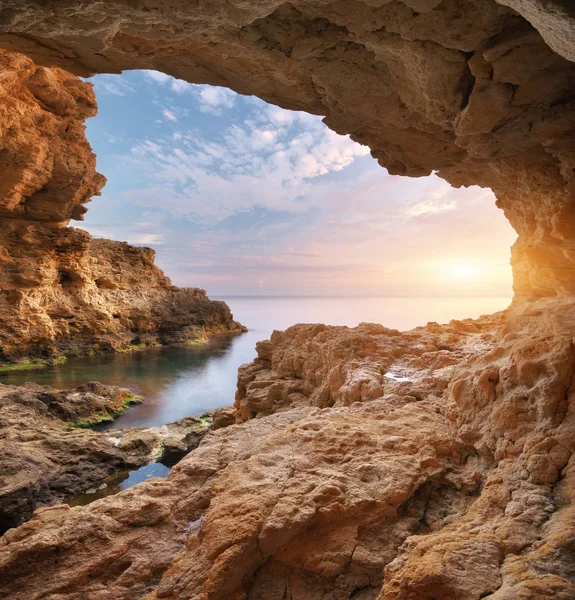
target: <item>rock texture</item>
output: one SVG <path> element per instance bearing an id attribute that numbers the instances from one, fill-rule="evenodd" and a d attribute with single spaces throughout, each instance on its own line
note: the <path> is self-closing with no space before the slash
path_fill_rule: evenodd
<path id="1" fill-rule="evenodd" d="M 324 115 L 328 127 L 370 146 L 373 154 L 391 173 L 421 177 L 434 171 L 455 186 L 476 184 L 491 187 L 519 237 L 512 256 L 517 301 L 506 313 L 442 326 L 434 324 L 403 334 L 371 324 L 352 329 L 297 326 L 258 346 L 258 359 L 240 371 L 235 415 L 228 410 L 216 414 L 217 427 L 162 480 L 150 481 L 82 508 L 63 505 L 37 510 L 31 520 L 0 538 L 0 595 L 18 600 L 134 599 L 159 600 L 530 600 L 575 598 L 575 458 L 575 277 L 574 151 L 575 26 L 570 4 L 562 0 L 255 0 L 189 2 L 146 0 L 78 1 L 5 0 L 0 11 L 0 47 L 25 53 L 46 70 L 19 56 L 4 54 L 1 163 L 5 250 L 6 312 L 24 298 L 20 317 L 54 327 L 53 340 L 81 339 L 86 328 L 112 344 L 145 334 L 150 323 L 176 322 L 171 311 L 154 320 L 149 298 L 138 297 L 109 264 L 133 251 L 90 240 L 64 226 L 83 212 L 83 203 L 101 187 L 80 123 L 94 109 L 90 88 L 54 66 L 79 75 L 150 67 L 193 82 L 223 85 L 289 108 Z M 49 138 L 66 138 L 77 153 L 68 153 L 60 142 L 27 146 L 36 126 Z M 174 309 L 173 292 L 154 270 L 158 294 Z M 42 433 L 31 426 L 32 436 L 21 430 L 22 448 L 42 442 Z M 70 306 L 80 305 L 85 326 L 68 323 Z M 125 301 L 117 319 L 107 307 Z M 34 264 L 46 265 L 35 280 Z M 175 330 L 158 324 L 153 331 Z"/>
<path id="2" fill-rule="evenodd" d="M 97 104 L 91 87 L 73 75 L 60 69 L 47 69 L 36 65 L 28 58 L 20 54 L 2 51 L 0 55 L 0 121 L 1 125 L 0 158 L 0 218 L 18 219 L 65 224 L 72 218 L 81 219 L 86 210 L 84 204 L 100 191 L 106 181 L 105 177 L 96 172 L 96 157 L 86 139 L 84 121 L 97 114 Z"/>
<path id="3" fill-rule="evenodd" d="M 240 367 L 235 406 L 238 420 L 243 421 L 256 417 L 261 417 L 303 405 L 322 408 L 334 406 L 341 407 L 390 395 L 402 397 L 409 393 L 411 402 L 432 394 L 439 397 L 445 390 L 452 374 L 453 367 L 493 344 L 504 313 L 478 320 L 453 321 L 448 325 L 432 324 L 403 333 L 375 324 L 362 324 L 355 328 L 325 326 L 320 324 L 296 325 L 283 332 L 275 331 L 270 339 L 256 344 L 258 356 L 255 361 Z"/>
<path id="4" fill-rule="evenodd" d="M 188 343 L 218 332 L 237 332 L 242 330 L 224 303 L 210 301 L 202 289 L 177 289 L 154 263 L 154 250 L 101 239 L 94 240 L 84 231 L 64 227 L 71 218 L 80 219 L 85 211 L 83 204 L 99 191 L 106 179 L 95 171 L 95 157 L 84 135 L 84 119 L 96 113 L 96 104 L 91 85 L 62 70 L 39 67 L 22 55 L 0 51 L 0 218 L 2 222 L 0 239 L 0 361 L 13 361 L 25 356 L 47 357 L 117 350 L 152 344 Z"/>
<path id="5" fill-rule="evenodd" d="M 324 115 L 327 126 L 368 146 L 379 162 L 395 175 L 423 176 L 435 171 L 454 186 L 478 185 L 491 187 L 519 237 L 512 256 L 517 297 L 567 296 L 575 293 L 573 273 L 575 266 L 574 158 L 575 18 L 569 2 L 560 0 L 298 0 L 288 3 L 282 0 L 171 2 L 121 0 L 47 3 L 40 0 L 4 0 L 0 21 L 0 46 L 26 53 L 40 64 L 61 67 L 80 75 L 140 68 L 157 69 L 188 81 L 226 86 L 244 94 L 253 94 L 284 107 Z M 75 215 L 67 195 L 46 219 L 56 220 Z M 78 193 L 78 207 L 85 197 Z"/>
<path id="6" fill-rule="evenodd" d="M 0 589 L 14 600 L 100 598 L 294 600 L 448 600 L 573 598 L 575 594 L 574 501 L 575 400 L 574 303 L 543 300 L 490 317 L 421 328 L 402 334 L 379 326 L 363 325 L 355 329 L 297 325 L 258 347 L 260 358 L 241 372 L 237 416 L 243 423 L 214 430 L 163 479 L 150 481 L 82 508 L 64 506 L 38 511 L 30 522 L 8 532 L 0 542 Z M 272 403 L 262 400 L 261 389 L 274 390 Z"/>
<path id="7" fill-rule="evenodd" d="M 0 385 L 0 529 L 2 533 L 30 518 L 36 508 L 60 502 L 97 486 L 114 473 L 136 468 L 158 459 L 175 461 L 197 446 L 209 428 L 199 419 L 191 417 L 165 426 L 145 429 L 132 428 L 101 433 L 79 427 L 125 410 L 130 402 L 139 400 L 129 390 L 92 382 L 73 390 L 58 391 L 48 387 L 31 384 L 17 387 Z"/>
<path id="8" fill-rule="evenodd" d="M 144 247 L 134 247 L 125 243 L 93 238 L 85 231 L 31 223 L 19 220 L 7 220 L 0 237 L 4 247 L 0 280 L 0 359 L 14 361 L 21 357 L 44 357 L 124 350 L 158 344 L 183 344 L 200 341 L 215 333 L 243 331 L 242 326 L 235 322 L 227 305 L 223 302 L 209 300 L 204 290 L 196 288 L 176 288 L 154 263 L 154 250 Z"/>

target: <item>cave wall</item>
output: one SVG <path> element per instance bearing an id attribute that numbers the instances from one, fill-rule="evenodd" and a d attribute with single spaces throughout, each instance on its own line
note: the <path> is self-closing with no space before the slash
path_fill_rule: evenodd
<path id="1" fill-rule="evenodd" d="M 512 253 L 516 299 L 575 295 L 575 217 L 574 196 L 575 64 L 575 18 L 569 2 L 558 0 L 297 0 L 287 3 L 276 0 L 199 2 L 136 0 L 59 2 L 57 6 L 36 0 L 4 0 L 0 14 L 0 47 L 25 53 L 40 65 L 56 66 L 81 76 L 140 68 L 155 69 L 192 82 L 226 86 L 242 94 L 254 94 L 274 104 L 325 116 L 328 127 L 369 146 L 379 162 L 393 174 L 423 177 L 435 171 L 454 186 L 480 185 L 493 188 L 499 204 L 519 236 Z M 13 213 L 26 208 L 27 217 L 60 223 L 69 218 L 80 218 L 87 195 L 97 192 L 101 182 L 87 165 L 66 171 L 77 176 L 71 189 L 50 205 L 52 210 L 35 211 L 40 191 L 25 186 L 26 174 L 19 180 L 7 179 L 4 205 Z M 56 168 L 42 188 L 43 199 L 61 184 Z M 43 164 L 39 154 L 34 164 Z"/>

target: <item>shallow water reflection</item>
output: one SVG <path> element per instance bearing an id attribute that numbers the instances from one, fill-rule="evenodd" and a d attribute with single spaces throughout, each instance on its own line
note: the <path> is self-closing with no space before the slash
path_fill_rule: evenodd
<path id="1" fill-rule="evenodd" d="M 129 427 L 147 427 L 172 422 L 191 415 L 197 416 L 222 405 L 233 403 L 238 367 L 244 359 L 230 348 L 241 336 L 217 336 L 205 344 L 181 348 L 157 348 L 133 353 L 71 359 L 63 365 L 58 365 L 39 371 L 6 373 L 1 379 L 2 383 L 17 385 L 29 381 L 62 389 L 70 389 L 88 381 L 99 381 L 106 384 L 127 387 L 145 398 L 145 402 L 132 407 L 113 422 L 97 427 L 101 430 Z"/>
<path id="2" fill-rule="evenodd" d="M 160 463 L 152 463 L 131 471 L 126 471 L 118 473 L 96 488 L 83 494 L 80 494 L 65 502 L 71 506 L 84 506 L 99 499 L 110 496 L 144 481 L 154 478 L 167 476 L 171 469 Z"/>
<path id="3" fill-rule="evenodd" d="M 234 400 L 238 366 L 254 359 L 256 342 L 270 337 L 274 329 L 282 330 L 296 323 L 319 323 L 354 326 L 362 322 L 381 323 L 388 327 L 404 330 L 433 321 L 445 323 L 453 318 L 461 319 L 501 310 L 509 304 L 509 297 L 484 297 L 455 298 L 339 297 L 232 297 L 220 298 L 228 303 L 236 319 L 249 327 L 248 333 L 234 336 L 217 336 L 205 344 L 181 348 L 159 348 L 135 353 L 73 359 L 64 364 L 37 371 L 15 372 L 0 375 L 0 382 L 16 385 L 31 381 L 61 389 L 71 389 L 89 380 L 126 387 L 145 397 L 145 402 L 134 406 L 110 424 L 105 425 L 105 429 L 157 426 L 189 416 L 197 416 L 215 408 L 232 404 Z"/>

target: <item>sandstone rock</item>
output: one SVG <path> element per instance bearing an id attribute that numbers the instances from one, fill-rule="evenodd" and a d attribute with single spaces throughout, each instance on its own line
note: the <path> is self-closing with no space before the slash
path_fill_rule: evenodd
<path id="1" fill-rule="evenodd" d="M 43 386 L 31 383 L 16 387 L 2 385 L 0 389 L 13 391 L 19 394 L 30 395 L 46 405 L 47 410 L 50 415 L 62 421 L 78 426 L 88 426 L 107 420 L 111 420 L 113 416 L 122 412 L 132 403 L 142 402 L 143 398 L 135 395 L 131 390 L 102 384 L 98 382 L 89 382 L 80 386 L 75 390 L 56 390 L 47 386 Z"/>
<path id="2" fill-rule="evenodd" d="M 31 517 L 34 508 L 63 501 L 97 486 L 114 473 L 136 468 L 156 459 L 172 464 L 198 445 L 209 428 L 200 419 L 189 417 L 175 423 L 146 429 L 133 428 L 99 433 L 89 429 L 77 428 L 121 412 L 135 396 L 128 390 L 94 382 L 80 386 L 75 390 L 60 391 L 44 386 L 29 384 L 17 387 L 0 385 L 0 529 L 4 531 Z"/>
<path id="3" fill-rule="evenodd" d="M 0 216 L 36 221 L 67 222 L 71 217 L 80 218 L 85 211 L 83 204 L 99 193 L 106 180 L 102 175 L 96 172 L 96 158 L 85 137 L 84 119 L 96 115 L 97 106 L 92 87 L 71 74 L 59 69 L 48 69 L 36 65 L 24 56 L 8 52 L 1 52 L 0 109 L 1 135 L 0 150 Z"/>
<path id="4" fill-rule="evenodd" d="M 92 238 L 84 231 L 30 223 L 19 220 L 8 220 L 0 236 L 4 248 L 3 267 L 0 277 L 0 360 L 17 360 L 21 357 L 44 357 L 124 350 L 161 344 L 184 344 L 201 340 L 214 333 L 243 331 L 242 326 L 235 322 L 226 303 L 209 300 L 204 290 L 196 288 L 176 288 L 154 263 L 155 252 L 150 248 L 130 246 L 124 243 Z"/>
<path id="5" fill-rule="evenodd" d="M 227 427 L 236 423 L 236 412 L 234 408 L 230 406 L 231 407 L 226 407 L 215 410 L 212 415 L 213 423 L 213 430 L 221 429 L 222 428 Z"/>
<path id="6" fill-rule="evenodd" d="M 149 248 L 136 248 L 124 243 L 92 238 L 84 231 L 63 227 L 71 218 L 82 219 L 84 205 L 103 185 L 105 178 L 95 171 L 95 157 L 84 135 L 84 119 L 96 114 L 97 107 L 91 85 L 62 70 L 39 67 L 23 56 L 0 50 L 0 122 L 0 218 L 2 222 L 0 241 L 0 362 L 33 356 L 45 357 L 117 350 L 156 344 L 182 344 L 203 339 L 214 333 L 242 331 L 223 302 L 210 302 L 203 289 L 177 289 L 154 263 L 154 251 Z"/>
<path id="7" fill-rule="evenodd" d="M 445 390 L 455 367 L 471 356 L 495 343 L 497 330 L 505 316 L 501 313 L 478 321 L 455 321 L 444 327 L 432 324 L 401 334 L 397 331 L 373 324 L 364 324 L 352 329 L 345 327 L 328 327 L 324 325 L 296 325 L 283 332 L 275 331 L 270 340 L 257 343 L 258 357 L 253 363 L 242 366 L 239 371 L 235 406 L 240 420 L 264 416 L 303 405 L 320 407 L 345 406 L 382 397 L 408 397 L 414 401 L 430 395 L 441 396 Z"/>
<path id="8" fill-rule="evenodd" d="M 254 368 L 258 373 L 267 361 L 268 377 L 285 390 L 297 376 L 308 394 L 290 398 L 291 410 L 281 403 L 244 422 L 209 433 L 198 447 L 177 464 L 166 479 L 150 481 L 80 509 L 58 508 L 53 520 L 38 512 L 31 521 L 7 533 L 0 542 L 0 589 L 11 598 L 62 600 L 84 594 L 88 598 L 259 599 L 389 599 L 572 598 L 575 592 L 573 528 L 575 423 L 573 417 L 575 355 L 573 349 L 575 302 L 542 300 L 532 305 L 515 306 L 504 314 L 442 325 L 432 324 L 403 334 L 377 326 L 362 325 L 355 329 L 297 325 L 260 346 Z M 406 380 L 375 381 L 382 387 L 379 394 L 350 393 L 349 376 L 368 364 L 360 379 L 375 377 L 376 367 Z M 322 389 L 329 389 L 331 406 L 318 407 Z M 302 348 L 304 331 L 311 340 Z M 455 357 L 446 364 L 444 352 Z M 42 572 L 50 568 L 49 583 Z"/>
<path id="9" fill-rule="evenodd" d="M 148 262 L 133 277 L 158 282 L 144 297 L 134 296 L 108 254 L 127 255 L 109 242 L 95 243 L 63 225 L 82 214 L 84 201 L 102 186 L 82 137 L 82 119 L 94 111 L 89 87 L 53 66 L 81 75 L 137 68 L 157 69 L 192 82 L 222 85 L 288 108 L 323 115 L 329 128 L 368 145 L 379 162 L 394 174 L 423 176 L 435 171 L 454 186 L 490 186 L 519 237 L 512 254 L 516 300 L 548 298 L 516 304 L 505 314 L 441 326 L 434 324 L 404 334 L 365 324 L 353 330 L 312 325 L 294 327 L 258 345 L 258 359 L 240 370 L 235 424 L 212 432 L 162 480 L 153 480 L 83 508 L 53 507 L 37 511 L 32 520 L 10 531 L 0 540 L 0 593 L 16 600 L 132 599 L 273 600 L 573 599 L 575 592 L 573 535 L 575 474 L 574 381 L 575 264 L 574 153 L 575 20 L 566 2 L 559 0 L 407 0 L 202 2 L 64 2 L 62 6 L 35 0 L 5 0 L 0 15 L 0 46 L 27 54 L 44 69 L 17 55 L 3 56 L 2 99 L 8 130 L 1 150 L 4 279 L 7 352 L 16 352 L 16 338 L 51 349 L 102 343 L 117 347 L 166 328 L 177 342 L 206 324 L 178 320 L 190 292 L 181 300 Z M 90 343 L 67 323 L 80 303 Z M 149 444 L 150 432 L 122 441 L 127 449 Z M 83 257 L 104 255 L 102 269 L 86 268 Z M 17 433 L 34 450 L 35 428 Z M 89 289 L 101 301 L 95 308 L 81 295 Z M 17 403 L 15 422 L 30 406 Z M 29 141 L 54 138 L 54 147 Z M 73 146 L 78 162 L 62 149 Z M 215 322 L 230 324 L 228 313 Z M 208 316 L 221 311 L 209 304 Z"/>
<path id="10" fill-rule="evenodd" d="M 363 0 L 326 2 L 318 0 L 259 0 L 250 2 L 208 1 L 193 7 L 182 1 L 137 3 L 119 0 L 112 4 L 89 0 L 60 10 L 40 0 L 5 0 L 0 25 L 0 47 L 29 54 L 38 64 L 61 67 L 80 75 L 140 68 L 159 70 L 191 82 L 223 85 L 243 94 L 254 94 L 274 104 L 325 116 L 327 126 L 370 147 L 374 157 L 393 174 L 421 176 L 436 172 L 454 186 L 480 185 L 492 188 L 519 238 L 512 255 L 517 298 L 575 295 L 572 273 L 575 259 L 573 149 L 575 102 L 575 18 L 564 0 Z M 25 204 L 34 207 L 36 218 L 59 221 L 75 216 L 69 194 L 36 209 L 38 194 L 23 183 L 27 175 L 10 174 L 7 193 L 16 188 L 20 197 L 32 194 L 29 200 L 6 201 L 12 211 Z M 71 76 L 28 65 L 37 74 L 26 84 L 42 103 L 53 80 Z M 51 110 L 68 110 L 69 98 L 60 92 Z M 39 157 L 29 166 L 18 167 L 34 170 L 42 161 Z M 85 196 L 79 192 L 75 201 L 80 208 Z M 84 89 L 78 81 L 72 88 Z"/>

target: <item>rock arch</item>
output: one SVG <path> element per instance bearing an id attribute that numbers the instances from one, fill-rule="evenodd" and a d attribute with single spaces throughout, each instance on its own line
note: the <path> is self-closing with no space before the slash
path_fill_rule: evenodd
<path id="1" fill-rule="evenodd" d="M 25 53 L 40 65 L 57 66 L 81 76 L 139 68 L 153 68 L 192 82 L 227 86 L 242 94 L 254 94 L 271 103 L 322 115 L 330 128 L 369 146 L 377 160 L 393 174 L 423 176 L 435 171 L 454 186 L 475 184 L 494 189 L 499 204 L 519 235 L 512 254 L 516 297 L 562 296 L 575 294 L 575 283 L 571 275 L 575 260 L 574 155 L 575 24 L 569 2 L 533 0 L 383 0 L 293 1 L 270 0 L 187 3 L 134 0 L 63 2 L 49 6 L 38 0 L 6 0 L 0 14 L 0 47 Z M 54 205 L 53 214 L 31 215 L 34 197 L 27 199 L 29 218 L 59 221 L 81 217 L 83 204 L 102 182 L 82 173 L 75 197 Z M 49 76 L 39 70 L 29 78 L 29 88 L 54 110 L 67 110 L 63 98 L 42 98 Z M 15 201 L 13 195 L 8 209 L 16 212 Z M 66 83 L 67 91 L 80 84 Z M 46 187 L 58 180 L 56 172 Z M 88 101 L 83 110 L 93 110 Z"/>
<path id="2" fill-rule="evenodd" d="M 519 237 L 512 256 L 517 298 L 524 300 L 505 313 L 441 326 L 433 323 L 404 334 L 368 323 L 353 329 L 301 324 L 258 344 L 258 359 L 240 371 L 234 418 L 245 423 L 215 431 L 163 481 L 151 481 L 83 509 L 60 506 L 38 511 L 30 522 L 8 532 L 0 542 L 0 589 L 13 599 L 195 598 L 251 600 L 318 599 L 373 600 L 574 598 L 573 539 L 575 474 L 574 371 L 575 256 L 574 159 L 574 24 L 568 0 L 295 0 L 290 4 L 275 0 L 150 0 L 78 1 L 4 0 L 0 14 L 0 47 L 31 56 L 7 55 L 1 75 L 3 144 L 0 160 L 4 229 L 14 258 L 28 246 L 38 249 L 22 271 L 6 259 L 2 282 L 8 299 L 39 285 L 35 259 L 51 260 L 56 274 L 74 252 L 88 260 L 94 241 L 63 224 L 81 216 L 83 203 L 102 186 L 83 138 L 82 119 L 94 108 L 90 88 L 72 76 L 150 67 L 190 81 L 223 85 L 287 107 L 325 115 L 328 126 L 370 146 L 377 159 L 393 173 L 422 177 L 434 170 L 454 185 L 491 186 Z M 201 295 L 182 298 L 153 266 L 151 253 L 143 248 L 132 257 L 155 283 L 155 302 L 203 302 Z M 97 283 L 129 249 L 104 243 L 98 254 L 112 254 L 90 278 L 93 293 L 124 294 L 131 281 Z M 58 143 L 40 146 L 32 161 L 17 157 L 39 126 Z M 86 152 L 79 163 L 67 160 L 58 136 Z M 29 104 L 22 107 L 10 92 L 11 80 Z M 10 62 L 15 60 L 24 78 L 11 77 Z M 409 377 L 389 378 L 399 368 Z"/>

